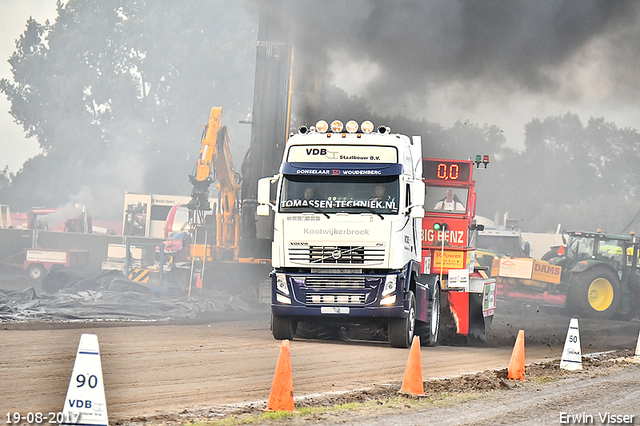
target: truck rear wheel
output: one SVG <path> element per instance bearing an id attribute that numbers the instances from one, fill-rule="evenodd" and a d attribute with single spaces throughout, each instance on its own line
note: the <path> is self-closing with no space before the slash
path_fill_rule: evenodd
<path id="1" fill-rule="evenodd" d="M 611 271 L 602 267 L 596 267 L 587 270 L 581 273 L 574 273 L 572 276 L 569 291 L 571 299 L 571 305 L 578 310 L 578 313 L 586 316 L 598 318 L 609 318 L 616 313 L 620 304 L 622 295 L 620 282 L 615 274 Z"/>
<path id="2" fill-rule="evenodd" d="M 469 308 L 469 333 L 467 337 L 467 344 L 470 346 L 483 346 L 486 344 L 487 332 L 492 321 L 493 316 L 484 317 L 482 310 L 483 298 L 483 294 L 471 293 L 469 299 L 470 299 Z"/>
<path id="3" fill-rule="evenodd" d="M 457 334 L 457 328 L 455 319 L 451 311 L 448 299 L 448 292 L 443 294 L 440 292 L 439 308 L 440 312 L 439 319 L 439 329 L 437 338 L 440 345 L 449 345 L 455 342 Z"/>
<path id="4" fill-rule="evenodd" d="M 290 317 L 286 316 L 274 315 L 272 313 L 271 320 L 271 329 L 273 337 L 277 340 L 293 340 L 296 330 L 296 322 Z"/>
<path id="5" fill-rule="evenodd" d="M 409 301 L 409 310 L 407 318 L 390 318 L 388 326 L 388 339 L 392 347 L 407 348 L 410 346 L 414 336 L 416 321 L 416 303 L 414 293 L 410 290 L 407 295 Z"/>

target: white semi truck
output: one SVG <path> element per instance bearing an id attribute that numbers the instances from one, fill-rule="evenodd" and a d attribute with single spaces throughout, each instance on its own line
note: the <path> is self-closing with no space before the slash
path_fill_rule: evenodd
<path id="1" fill-rule="evenodd" d="M 287 141 L 279 173 L 272 177 L 261 179 L 258 184 L 258 216 L 274 215 L 272 251 L 272 332 L 275 339 L 294 339 L 299 324 L 335 328 L 361 326 L 383 331 L 393 347 L 409 347 L 415 334 L 419 334 L 423 346 L 437 343 L 440 323 L 440 299 L 448 273 L 435 269 L 436 261 L 424 266 L 423 230 L 425 193 L 421 139 L 392 133 L 388 127 L 381 126 L 376 129 L 369 120 L 362 123 L 333 121 L 330 125 L 322 120 L 312 127 L 301 126 Z"/>

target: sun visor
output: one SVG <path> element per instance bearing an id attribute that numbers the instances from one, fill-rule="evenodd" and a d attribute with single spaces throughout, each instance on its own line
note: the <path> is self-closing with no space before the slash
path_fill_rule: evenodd
<path id="1" fill-rule="evenodd" d="M 287 175 L 307 175 L 336 176 L 391 176 L 403 174 L 403 165 L 396 163 L 375 163 L 377 164 L 347 163 L 330 164 L 324 163 L 306 163 L 289 162 L 281 164 L 280 173 Z"/>

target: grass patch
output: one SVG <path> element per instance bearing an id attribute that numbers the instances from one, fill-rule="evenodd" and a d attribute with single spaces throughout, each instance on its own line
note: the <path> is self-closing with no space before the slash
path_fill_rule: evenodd
<path id="1" fill-rule="evenodd" d="M 224 419 L 204 422 L 190 423 L 199 426 L 229 426 L 242 425 L 259 424 L 263 421 L 271 421 L 276 422 L 290 419 L 295 417 L 308 418 L 328 414 L 338 414 L 344 412 L 351 412 L 364 409 L 368 406 L 373 407 L 382 403 L 378 401 L 368 401 L 363 403 L 359 402 L 338 404 L 330 407 L 315 407 L 311 406 L 296 408 L 294 412 L 279 411 L 273 412 L 265 412 L 258 415 L 248 415 L 240 417 L 232 416 Z M 410 400 L 405 400 L 405 404 L 409 401 Z M 398 402 L 402 398 L 397 398 Z"/>
<path id="2" fill-rule="evenodd" d="M 534 376 L 526 379 L 534 383 L 541 384 L 550 383 L 559 381 L 559 377 L 549 376 Z"/>
<path id="3" fill-rule="evenodd" d="M 344 403 L 331 406 L 308 406 L 296 408 L 294 412 L 266 412 L 258 414 L 247 414 L 239 417 L 233 416 L 218 420 L 184 424 L 199 426 L 229 426 L 274 423 L 282 423 L 286 424 L 287 420 L 298 419 L 312 420 L 319 417 L 326 416 L 340 417 L 341 413 L 350 412 L 375 413 L 382 414 L 386 412 L 392 412 L 429 406 L 450 406 L 484 397 L 484 392 L 438 394 L 434 396 L 422 397 L 413 397 L 399 396 L 388 398 L 371 400 L 363 402 Z"/>

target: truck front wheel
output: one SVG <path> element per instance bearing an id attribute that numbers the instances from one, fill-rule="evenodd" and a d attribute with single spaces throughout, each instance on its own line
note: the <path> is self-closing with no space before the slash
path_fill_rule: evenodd
<path id="1" fill-rule="evenodd" d="M 290 317 L 286 316 L 274 315 L 272 313 L 271 320 L 271 329 L 273 337 L 277 340 L 293 340 L 296 332 L 296 322 Z"/>
<path id="2" fill-rule="evenodd" d="M 407 295 L 407 299 L 409 300 L 409 311 L 406 318 L 389 318 L 388 331 L 388 340 L 392 347 L 408 348 L 411 344 L 414 335 L 416 322 L 416 303 L 414 293 L 410 290 Z"/>
<path id="3" fill-rule="evenodd" d="M 425 322 L 417 321 L 416 326 L 416 332 L 420 337 L 421 346 L 435 346 L 438 342 L 438 338 L 440 327 L 440 292 L 438 283 L 434 284 L 433 294 L 428 306 L 427 313 L 427 321 Z"/>
<path id="4" fill-rule="evenodd" d="M 587 270 L 581 273 L 573 273 L 569 289 L 569 294 L 571 298 L 571 305 L 578 309 L 578 313 L 586 316 L 598 318 L 609 318 L 615 314 L 621 302 L 621 285 L 616 275 L 610 270 L 600 267 L 596 267 Z"/>
<path id="5" fill-rule="evenodd" d="M 431 310 L 430 312 L 429 335 L 429 341 L 428 346 L 435 346 L 437 343 L 439 333 L 440 323 L 440 288 L 438 283 L 436 283 L 434 292 L 433 299 L 430 306 Z"/>

